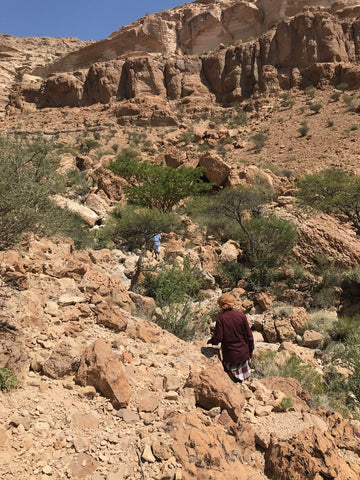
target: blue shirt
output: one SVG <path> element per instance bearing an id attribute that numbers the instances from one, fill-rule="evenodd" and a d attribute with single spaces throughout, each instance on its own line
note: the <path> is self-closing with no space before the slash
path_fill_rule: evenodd
<path id="1" fill-rule="evenodd" d="M 159 234 L 157 234 L 152 237 L 152 239 L 155 247 L 156 246 L 160 246 L 161 235 Z"/>

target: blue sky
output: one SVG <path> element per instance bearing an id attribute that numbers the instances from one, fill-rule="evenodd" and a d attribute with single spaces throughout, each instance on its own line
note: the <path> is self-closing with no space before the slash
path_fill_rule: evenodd
<path id="1" fill-rule="evenodd" d="M 82 40 L 99 40 L 105 38 L 122 26 L 126 25 L 148 13 L 153 13 L 187 3 L 190 1 L 175 0 L 50 0 L 0 0 L 0 33 L 16 36 L 76 37 Z"/>

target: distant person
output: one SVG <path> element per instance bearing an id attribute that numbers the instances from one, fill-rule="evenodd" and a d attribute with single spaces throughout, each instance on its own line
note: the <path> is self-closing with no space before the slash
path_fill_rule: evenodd
<path id="1" fill-rule="evenodd" d="M 160 252 L 161 244 L 160 239 L 161 241 L 161 235 L 159 234 L 155 234 L 151 239 L 153 243 L 152 250 L 153 250 L 153 254 L 156 260 L 159 260 L 160 258 Z"/>
<path id="2" fill-rule="evenodd" d="M 254 348 L 254 339 L 245 314 L 233 309 L 235 302 L 234 296 L 230 294 L 223 294 L 218 298 L 218 303 L 222 311 L 217 317 L 214 332 L 212 338 L 208 340 L 208 344 L 216 345 L 221 343 L 224 370 L 225 370 L 234 382 L 240 382 L 250 379 L 251 373 L 250 361 Z"/>

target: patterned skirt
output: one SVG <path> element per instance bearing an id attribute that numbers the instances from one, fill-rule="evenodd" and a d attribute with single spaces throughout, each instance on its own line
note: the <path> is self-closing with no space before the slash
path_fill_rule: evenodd
<path id="1" fill-rule="evenodd" d="M 241 382 L 245 380 L 249 380 L 251 376 L 251 370 L 250 365 L 248 360 L 246 360 L 246 361 L 240 364 L 236 365 L 225 363 L 223 364 L 225 370 L 233 381 L 236 382 Z"/>

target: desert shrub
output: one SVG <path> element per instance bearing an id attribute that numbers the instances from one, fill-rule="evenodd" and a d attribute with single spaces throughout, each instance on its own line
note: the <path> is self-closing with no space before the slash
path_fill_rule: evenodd
<path id="1" fill-rule="evenodd" d="M 97 248 L 126 246 L 131 249 L 142 249 L 144 245 L 148 246 L 151 238 L 157 232 L 168 233 L 172 231 L 176 232 L 180 232 L 181 226 L 180 218 L 174 213 L 170 212 L 164 213 L 156 209 L 138 208 L 129 205 L 125 207 L 119 207 L 110 215 L 106 224 L 97 234 Z"/>
<path id="2" fill-rule="evenodd" d="M 96 140 L 100 140 L 101 136 L 100 132 L 99 131 L 95 131 L 94 134 L 94 139 Z"/>
<path id="3" fill-rule="evenodd" d="M 78 169 L 72 169 L 67 172 L 66 177 L 67 182 L 67 186 L 71 188 L 73 196 L 85 196 L 90 190 L 90 185 L 89 180 L 86 175 L 86 172 L 79 171 Z"/>
<path id="4" fill-rule="evenodd" d="M 315 87 L 311 85 L 311 86 L 306 87 L 304 91 L 307 96 L 311 98 L 314 98 L 316 92 L 316 88 Z"/>
<path id="5" fill-rule="evenodd" d="M 312 207 L 330 214 L 346 216 L 358 232 L 360 231 L 360 176 L 356 175 L 352 175 L 340 169 L 332 168 L 312 174 L 308 174 L 300 178 L 297 183 L 297 198 Z"/>
<path id="6" fill-rule="evenodd" d="M 302 121 L 301 123 L 301 127 L 298 130 L 299 133 L 301 137 L 305 137 L 310 129 L 306 121 Z"/>
<path id="7" fill-rule="evenodd" d="M 279 266 L 295 245 L 297 238 L 297 229 L 291 222 L 272 215 L 268 216 L 260 216 L 253 217 L 244 223 L 247 234 L 242 234 L 243 238 L 241 243 L 244 249 L 244 260 L 251 270 L 250 279 L 254 287 L 270 285 L 272 281 L 276 279 Z"/>
<path id="8" fill-rule="evenodd" d="M 309 104 L 309 109 L 317 114 L 323 106 L 322 104 L 311 104 L 310 106 Z"/>
<path id="9" fill-rule="evenodd" d="M 284 396 L 281 400 L 280 405 L 283 410 L 288 410 L 288 409 L 293 407 L 293 402 L 292 398 L 288 396 Z"/>
<path id="10" fill-rule="evenodd" d="M 329 127 L 329 128 L 334 126 L 334 121 L 329 119 L 327 121 L 327 127 Z"/>
<path id="11" fill-rule="evenodd" d="M 162 309 L 163 320 L 158 323 L 160 327 L 165 329 L 183 340 L 187 341 L 192 339 L 197 328 L 193 321 L 194 315 L 191 304 L 191 301 L 187 300 L 183 303 L 176 303 L 170 304 Z"/>
<path id="12" fill-rule="evenodd" d="M 111 145 L 112 150 L 116 153 L 117 152 L 119 148 L 119 144 L 115 143 L 116 144 Z"/>
<path id="13" fill-rule="evenodd" d="M 189 143 L 193 143 L 195 138 L 194 132 L 192 128 L 191 128 L 186 131 L 182 132 L 180 135 L 180 140 L 186 144 L 187 146 Z"/>
<path id="14" fill-rule="evenodd" d="M 268 136 L 265 133 L 261 132 L 250 137 L 250 138 L 254 144 L 254 149 L 257 153 L 260 152 L 265 145 L 266 141 L 268 140 Z"/>
<path id="15" fill-rule="evenodd" d="M 341 342 L 337 342 L 329 345 L 328 352 L 331 356 L 330 365 L 345 368 L 350 372 L 343 385 L 343 390 L 346 394 L 345 400 L 345 404 L 350 407 L 358 406 L 360 402 L 360 351 L 359 347 L 360 341 L 360 337 L 359 328 L 355 333 L 353 332 Z"/>
<path id="16" fill-rule="evenodd" d="M 205 144 L 202 144 L 198 145 L 198 151 L 208 151 L 213 149 L 209 146 L 210 145 L 203 143 Z"/>
<path id="17" fill-rule="evenodd" d="M 250 187 L 240 185 L 235 188 L 222 190 L 215 194 L 209 197 L 197 198 L 186 203 L 186 210 L 190 217 L 199 224 L 207 227 L 209 233 L 225 241 L 231 238 L 236 240 L 241 234 L 242 229 L 247 235 L 247 229 L 244 230 L 244 221 L 249 212 L 258 210 L 262 204 L 273 198 L 274 192 L 262 185 L 258 185 Z"/>
<path id="18" fill-rule="evenodd" d="M 272 165 L 263 167 L 268 169 L 277 176 L 282 177 L 291 178 L 293 174 L 293 172 L 289 169 L 283 168 L 279 168 L 275 166 Z"/>
<path id="19" fill-rule="evenodd" d="M 100 147 L 100 143 L 96 140 L 92 138 L 85 138 L 80 142 L 79 147 L 80 152 L 84 154 L 89 154 L 91 150 Z"/>
<path id="20" fill-rule="evenodd" d="M 290 377 L 298 380 L 304 390 L 308 391 L 315 402 L 325 392 L 326 386 L 323 382 L 320 374 L 311 365 L 304 363 L 295 355 L 290 355 L 281 363 L 276 361 L 276 352 L 262 352 L 253 357 L 253 362 L 255 369 L 255 376 L 262 378 L 272 376 Z"/>
<path id="21" fill-rule="evenodd" d="M 227 287 L 231 289 L 236 287 L 238 282 L 245 276 L 245 266 L 240 263 L 233 261 L 228 261 L 219 266 L 219 272 L 225 283 Z"/>
<path id="22" fill-rule="evenodd" d="M 157 305 L 162 308 L 170 304 L 183 302 L 186 296 L 195 297 L 201 288 L 202 281 L 197 267 L 192 267 L 186 260 L 182 266 L 176 263 L 157 274 L 151 273 L 145 273 L 143 287 L 146 296 L 154 297 Z"/>
<path id="23" fill-rule="evenodd" d="M 341 92 L 335 92 L 329 97 L 335 102 L 339 101 L 341 94 Z"/>
<path id="24" fill-rule="evenodd" d="M 306 330 L 314 330 L 322 334 L 324 338 L 323 346 L 326 347 L 330 341 L 334 330 L 334 326 L 337 321 L 337 316 L 335 312 L 324 310 L 321 310 L 311 313 L 307 321 L 302 328 L 302 333 Z"/>
<path id="25" fill-rule="evenodd" d="M 338 304 L 341 291 L 339 287 L 342 285 L 344 278 L 344 270 L 331 259 L 324 255 L 319 255 L 314 260 L 314 272 L 321 280 L 316 284 L 315 284 L 313 289 L 311 307 L 317 309 L 328 309 Z"/>
<path id="26" fill-rule="evenodd" d="M 335 87 L 342 92 L 345 92 L 348 88 L 348 84 L 344 82 L 343 82 L 339 84 Z"/>
<path id="27" fill-rule="evenodd" d="M 19 380 L 17 378 L 16 373 L 11 370 L 7 368 L 0 368 L 0 390 L 5 391 L 9 391 L 14 389 L 17 388 L 20 384 Z"/>
<path id="28" fill-rule="evenodd" d="M 291 96 L 289 92 L 286 92 L 281 95 L 280 94 L 281 101 L 280 105 L 284 108 L 292 108 L 295 102 L 291 98 Z"/>
<path id="29" fill-rule="evenodd" d="M 124 149 L 119 157 L 118 155 L 115 161 L 110 163 L 108 168 L 116 174 L 124 178 L 130 183 L 130 187 L 126 188 L 125 192 L 129 202 L 135 205 L 148 208 L 156 208 L 164 212 L 168 212 L 183 199 L 202 193 L 212 188 L 212 184 L 206 183 L 203 179 L 203 168 L 195 168 L 182 166 L 177 169 L 162 165 L 152 165 L 146 162 L 136 163 L 137 155 L 130 151 L 124 152 Z"/>
<path id="30" fill-rule="evenodd" d="M 143 286 L 145 295 L 153 297 L 158 307 L 160 307 L 162 314 L 162 320 L 158 322 L 161 327 L 165 329 L 184 340 L 188 340 L 192 338 L 196 329 L 196 326 L 193 321 L 194 313 L 192 306 L 192 301 L 200 290 L 202 282 L 199 269 L 192 267 L 186 260 L 182 266 L 176 263 L 170 267 L 158 273 L 149 272 L 145 273 Z"/>
<path id="31" fill-rule="evenodd" d="M 47 142 L 42 139 L 38 139 L 32 143 L 1 138 L 0 139 L 0 249 L 7 248 L 19 241 L 28 233 L 32 232 L 40 235 L 50 235 L 55 234 L 68 236 L 70 232 L 76 235 L 78 246 L 82 242 L 81 237 L 87 243 L 88 236 L 86 227 L 79 217 L 56 206 L 51 197 L 58 193 L 64 193 L 66 188 L 66 180 L 57 173 L 58 161 L 54 158 L 52 144 Z"/>

